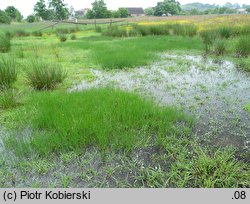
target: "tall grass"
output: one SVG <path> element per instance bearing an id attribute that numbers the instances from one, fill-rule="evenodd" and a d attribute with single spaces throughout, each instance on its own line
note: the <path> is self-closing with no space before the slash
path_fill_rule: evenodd
<path id="1" fill-rule="evenodd" d="M 18 103 L 18 95 L 16 91 L 17 90 L 11 89 L 5 89 L 0 92 L 0 108 L 3 109 L 7 109 L 16 107 Z"/>
<path id="2" fill-rule="evenodd" d="M 51 63 L 39 60 L 34 60 L 36 61 L 31 62 L 29 69 L 26 74 L 26 79 L 28 84 L 33 88 L 37 90 L 47 90 L 54 89 L 58 84 L 62 83 L 66 75 L 62 68 L 59 64 Z"/>
<path id="3" fill-rule="evenodd" d="M 5 35 L 0 34 L 0 52 L 5 53 L 9 51 L 11 47 L 11 45 L 10 38 Z"/>
<path id="4" fill-rule="evenodd" d="M 236 45 L 236 55 L 239 57 L 246 57 L 250 55 L 250 45 L 249 36 L 243 36 L 245 37 L 241 37 Z"/>
<path id="5" fill-rule="evenodd" d="M 108 36 L 117 37 L 132 37 L 137 35 L 138 36 L 157 35 L 167 35 L 171 34 L 176 35 L 193 37 L 197 34 L 197 30 L 196 26 L 192 25 L 171 24 L 161 25 L 153 25 L 149 26 L 139 25 L 136 24 L 132 26 L 133 27 L 128 29 L 125 27 L 117 26 L 113 26 L 109 27 L 107 31 L 103 33 Z"/>
<path id="6" fill-rule="evenodd" d="M 103 36 L 99 36 L 91 39 L 91 41 L 87 38 L 76 43 L 70 42 L 64 45 L 73 49 L 83 49 L 88 50 L 92 53 L 90 56 L 93 63 L 97 66 L 101 67 L 105 69 L 112 69 L 133 68 L 133 67 L 146 65 L 150 63 L 155 60 L 159 59 L 159 55 L 158 53 L 166 51 L 175 50 L 201 50 L 202 46 L 199 38 L 184 38 L 180 36 L 150 36 L 135 38 L 125 38 L 121 40 L 114 40 L 111 38 L 104 38 Z"/>
<path id="7" fill-rule="evenodd" d="M 32 100 L 36 110 L 30 114 L 32 114 L 31 122 L 34 129 L 43 131 L 35 135 L 31 138 L 30 143 L 23 143 L 20 151 L 25 153 L 30 147 L 41 155 L 45 154 L 47 155 L 53 152 L 60 152 L 72 150 L 79 150 L 92 145 L 104 150 L 108 148 L 112 148 L 112 150 L 121 150 L 130 151 L 131 149 L 154 143 L 155 138 L 167 135 L 178 134 L 177 122 L 184 122 L 188 120 L 183 113 L 179 112 L 173 108 L 168 107 L 160 108 L 151 101 L 145 101 L 137 95 L 111 89 L 93 89 L 78 93 L 53 93 L 45 92 L 35 96 Z M 7 142 L 8 146 L 18 150 L 16 145 L 22 141 L 17 141 L 13 138 L 9 138 Z"/>
<path id="8" fill-rule="evenodd" d="M 7 57 L 0 59 L 0 89 L 9 88 L 10 88 L 17 79 L 17 76 L 16 63 L 14 59 L 10 57 Z"/>

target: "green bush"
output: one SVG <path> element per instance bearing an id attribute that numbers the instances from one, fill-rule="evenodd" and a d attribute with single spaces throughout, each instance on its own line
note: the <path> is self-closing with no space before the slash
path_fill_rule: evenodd
<path id="1" fill-rule="evenodd" d="M 203 42 L 205 46 L 205 52 L 208 53 L 211 49 L 212 45 L 213 47 L 214 42 L 218 37 L 218 33 L 216 31 L 212 30 L 205 30 L 201 32 L 200 33 L 200 37 L 201 37 Z"/>
<path id="2" fill-rule="evenodd" d="M 226 50 L 226 45 L 225 41 L 221 40 L 222 39 L 218 39 L 214 41 L 214 46 L 213 44 L 214 48 L 214 53 L 217 55 L 224 55 Z"/>
<path id="3" fill-rule="evenodd" d="M 16 63 L 14 59 L 9 57 L 5 57 L 7 58 L 2 58 L 0 61 L 0 89 L 9 88 L 11 87 L 13 83 L 17 80 Z"/>
<path id="4" fill-rule="evenodd" d="M 59 34 L 58 37 L 61 42 L 66 42 L 68 38 L 67 35 L 63 34 Z"/>
<path id="5" fill-rule="evenodd" d="M 126 28 L 124 28 L 116 26 L 109 26 L 107 30 L 104 34 L 108 36 L 115 37 L 128 37 L 128 33 Z"/>
<path id="6" fill-rule="evenodd" d="M 173 34 L 175 35 L 186 36 L 192 37 L 196 35 L 197 34 L 197 30 L 196 26 L 192 25 L 186 25 L 178 24 L 174 24 L 172 25 L 166 25 L 168 28 L 173 30 Z"/>
<path id="7" fill-rule="evenodd" d="M 236 55 L 239 57 L 246 57 L 250 55 L 250 43 L 249 36 L 243 36 L 245 37 L 241 37 L 236 45 Z"/>
<path id="8" fill-rule="evenodd" d="M 6 35 L 1 35 L 0 33 L 0 52 L 5 53 L 9 51 L 11 47 L 11 45 L 10 38 L 6 37 Z"/>
<path id="9" fill-rule="evenodd" d="M 7 109 L 16 107 L 18 103 L 18 95 L 16 91 L 17 90 L 11 89 L 5 89 L 0 92 L 0 108 L 3 109 Z"/>
<path id="10" fill-rule="evenodd" d="M 32 23 L 35 22 L 36 18 L 34 15 L 29 15 L 26 20 L 27 20 L 28 23 Z"/>
<path id="11" fill-rule="evenodd" d="M 36 31 L 32 32 L 32 35 L 38 37 L 42 37 L 43 35 L 44 34 L 40 31 Z"/>
<path id="12" fill-rule="evenodd" d="M 72 34 L 70 38 L 72 39 L 70 40 L 76 40 L 77 38 L 75 34 Z"/>
<path id="13" fill-rule="evenodd" d="M 19 30 L 15 31 L 15 36 L 18 37 L 25 37 L 30 36 L 30 33 L 24 30 Z"/>
<path id="14" fill-rule="evenodd" d="M 96 26 L 95 31 L 99 33 L 103 32 L 102 31 L 102 27 L 100 26 Z"/>
<path id="15" fill-rule="evenodd" d="M 6 14 L 7 13 L 1 10 L 0 11 L 0 23 L 9 24 L 11 23 L 11 18 Z"/>
<path id="16" fill-rule="evenodd" d="M 233 28 L 229 27 L 224 27 L 220 28 L 216 31 L 219 33 L 220 37 L 228 39 L 229 38 L 233 35 Z"/>
<path id="17" fill-rule="evenodd" d="M 27 71 L 26 76 L 27 83 L 33 88 L 37 90 L 48 90 L 53 89 L 60 83 L 62 83 L 66 75 L 62 68 L 59 64 L 45 62 L 40 60 L 35 60 L 37 61 L 34 61 L 30 64 L 29 71 Z"/>

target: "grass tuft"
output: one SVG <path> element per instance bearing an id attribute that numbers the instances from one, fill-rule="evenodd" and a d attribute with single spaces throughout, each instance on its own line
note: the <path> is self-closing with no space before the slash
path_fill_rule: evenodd
<path id="1" fill-rule="evenodd" d="M 17 90 L 11 89 L 7 89 L 0 92 L 0 108 L 3 109 L 8 109 L 16 107 L 18 104 L 18 95 L 16 91 Z"/>
<path id="2" fill-rule="evenodd" d="M 0 52 L 5 53 L 9 51 L 11 47 L 11 45 L 10 38 L 5 35 L 1 35 L 0 33 Z"/>
<path id="3" fill-rule="evenodd" d="M 20 152 L 24 153 L 30 150 L 30 146 L 41 155 L 48 154 L 54 152 L 75 151 L 93 145 L 103 150 L 110 148 L 113 150 L 120 150 L 129 151 L 137 147 L 152 145 L 155 139 L 164 137 L 164 135 L 170 135 L 178 134 L 177 122 L 184 122 L 188 121 L 184 114 L 170 107 L 159 107 L 151 101 L 145 101 L 137 95 L 107 88 L 108 89 L 94 89 L 78 93 L 55 93 L 45 92 L 35 96 L 32 100 L 36 110 L 32 114 L 31 122 L 34 130 L 41 130 L 31 138 L 29 143 L 23 142 Z M 17 140 L 10 137 L 7 143 L 9 147 L 18 151 L 17 144 L 21 142 L 20 138 Z"/>
<path id="4" fill-rule="evenodd" d="M 16 63 L 14 59 L 9 57 L 5 57 L 7 58 L 2 58 L 0 61 L 0 89 L 9 88 L 10 88 L 17 79 Z"/>
<path id="5" fill-rule="evenodd" d="M 37 90 L 48 90 L 53 89 L 60 83 L 62 83 L 66 75 L 62 68 L 59 64 L 44 62 L 46 61 L 36 60 L 36 61 L 31 62 L 29 71 L 27 71 L 26 76 L 27 83 L 33 88 Z"/>

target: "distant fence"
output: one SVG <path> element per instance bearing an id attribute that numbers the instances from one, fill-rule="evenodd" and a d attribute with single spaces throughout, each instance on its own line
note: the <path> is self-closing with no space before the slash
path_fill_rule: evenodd
<path id="1" fill-rule="evenodd" d="M 104 24 L 108 24 L 111 25 L 117 23 L 127 22 L 128 25 L 128 21 L 124 20 L 115 20 L 111 19 L 108 21 L 97 21 L 96 19 L 91 21 L 90 20 L 88 21 L 78 21 L 80 22 L 76 21 L 52 21 L 52 24 L 38 30 L 39 31 L 41 31 L 49 28 L 59 24 L 66 24 L 83 25 L 95 25 L 95 27 L 98 25 Z"/>

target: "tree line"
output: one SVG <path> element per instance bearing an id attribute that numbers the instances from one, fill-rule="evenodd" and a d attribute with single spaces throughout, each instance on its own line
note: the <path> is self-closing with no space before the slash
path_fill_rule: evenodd
<path id="1" fill-rule="evenodd" d="M 114 11 L 108 9 L 104 0 L 95 0 L 92 4 L 92 8 L 87 10 L 87 12 L 81 15 L 75 11 L 73 7 L 69 8 L 64 2 L 64 0 L 49 0 L 47 4 L 44 0 L 38 0 L 33 9 L 34 13 L 28 16 L 26 20 L 29 22 L 32 22 L 42 20 L 64 20 L 70 17 L 94 19 L 105 18 L 126 18 L 130 16 L 128 10 L 124 8 L 119 8 L 118 10 Z M 192 15 L 215 14 L 228 14 L 237 12 L 237 8 L 232 8 L 233 5 L 228 3 L 224 6 L 208 5 L 210 4 L 193 3 L 182 6 L 180 4 L 177 0 L 163 0 L 158 2 L 156 6 L 148 8 L 144 10 L 146 15 L 151 16 L 177 15 Z M 13 6 L 9 6 L 4 10 L 0 10 L 0 23 L 10 23 L 14 21 L 20 22 L 23 18 L 19 10 Z M 250 13 L 250 8 L 245 4 L 246 11 Z M 199 9 L 199 8 L 207 6 L 207 9 Z"/>

